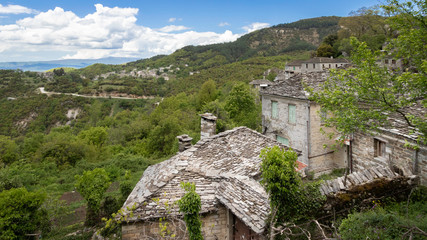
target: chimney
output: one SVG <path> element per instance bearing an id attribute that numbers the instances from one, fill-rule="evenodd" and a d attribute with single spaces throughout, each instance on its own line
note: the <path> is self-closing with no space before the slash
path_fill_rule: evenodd
<path id="1" fill-rule="evenodd" d="M 177 139 L 179 140 L 179 152 L 182 152 L 190 148 L 191 148 L 192 144 L 191 145 L 192 138 L 190 137 L 186 134 L 178 136 L 177 135 Z"/>
<path id="2" fill-rule="evenodd" d="M 216 123 L 217 117 L 210 113 L 200 114 L 201 118 L 201 139 L 203 139 L 212 136 L 216 134 Z"/>

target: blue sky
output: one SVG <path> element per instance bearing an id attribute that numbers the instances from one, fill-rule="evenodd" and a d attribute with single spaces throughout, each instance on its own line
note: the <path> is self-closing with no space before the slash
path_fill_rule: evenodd
<path id="1" fill-rule="evenodd" d="M 72 0 L 74 1 L 52 0 L 1 0 L 0 5 L 0 62 L 11 61 L 34 61 L 77 58 L 130 57 L 144 58 L 159 54 L 168 54 L 186 45 L 197 45 L 233 41 L 244 34 L 265 27 L 296 21 L 300 19 L 324 16 L 347 16 L 350 11 L 379 4 L 379 0 L 325 0 L 321 1 L 317 0 L 294 1 L 282 0 L 245 1 L 241 0 L 206 0 L 202 1 L 188 0 L 170 0 L 138 1 L 134 0 L 104 1 Z"/>

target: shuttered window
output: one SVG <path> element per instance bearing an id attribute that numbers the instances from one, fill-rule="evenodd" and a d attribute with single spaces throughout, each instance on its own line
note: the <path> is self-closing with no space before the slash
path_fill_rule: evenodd
<path id="1" fill-rule="evenodd" d="M 282 137 L 278 135 L 276 135 L 276 140 L 281 143 L 287 146 L 289 146 L 289 140 L 286 138 Z"/>
<path id="2" fill-rule="evenodd" d="M 289 104 L 288 107 L 288 122 L 292 124 L 295 124 L 296 122 L 296 106 L 291 104 Z"/>
<path id="3" fill-rule="evenodd" d="M 274 101 L 272 101 L 271 104 L 271 117 L 275 119 L 279 118 L 278 117 L 278 102 Z"/>

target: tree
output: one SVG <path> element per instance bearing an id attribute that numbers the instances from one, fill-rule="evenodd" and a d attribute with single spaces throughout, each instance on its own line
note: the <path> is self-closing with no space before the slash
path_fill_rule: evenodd
<path id="1" fill-rule="evenodd" d="M 273 239 L 275 235 L 279 234 L 287 236 L 295 236 L 294 233 L 302 235 L 309 231 L 295 225 L 295 223 L 300 223 L 310 219 L 314 219 L 323 213 L 321 210 L 326 199 L 319 191 L 320 182 L 314 182 L 302 183 L 301 178 L 296 169 L 297 153 L 291 149 L 287 150 L 281 149 L 277 146 L 270 148 L 266 148 L 261 151 L 260 158 L 262 159 L 261 168 L 261 182 L 269 195 L 271 211 L 270 220 L 270 239 Z M 319 226 L 317 220 L 311 220 L 314 222 Z M 287 230 L 292 231 L 289 235 Z"/>
<path id="2" fill-rule="evenodd" d="M 316 51 L 316 56 L 319 57 L 330 57 L 335 55 L 335 54 L 334 50 L 332 46 L 324 43 L 322 43 Z"/>
<path id="3" fill-rule="evenodd" d="M 25 234 L 32 234 L 39 230 L 47 231 L 49 226 L 48 221 L 47 212 L 41 208 L 46 196 L 44 193 L 38 192 L 29 192 L 24 188 L 14 188 L 0 192 L 0 239 L 26 239 Z"/>
<path id="4" fill-rule="evenodd" d="M 189 235 L 189 240 L 202 240 L 203 238 L 201 229 L 202 223 L 200 219 L 199 213 L 201 209 L 201 200 L 199 195 L 195 191 L 195 183 L 186 183 L 182 182 L 181 186 L 186 192 L 184 196 L 180 199 L 178 203 L 180 210 L 180 212 L 184 213 L 184 220 L 186 224 Z"/>
<path id="5" fill-rule="evenodd" d="M 257 129 L 260 124 L 260 109 L 260 104 L 256 104 L 256 95 L 250 90 L 248 85 L 243 83 L 237 83 L 232 89 L 229 95 L 226 100 L 225 108 L 228 112 L 230 117 L 235 124 L 241 126 L 241 125 L 246 126 L 253 129 Z"/>
<path id="6" fill-rule="evenodd" d="M 298 195 L 299 187 L 301 184 L 301 179 L 299 175 L 296 171 L 296 166 L 297 154 L 292 150 L 285 151 L 277 146 L 270 148 L 266 148 L 261 151 L 260 158 L 262 159 L 261 168 L 261 174 L 262 178 L 261 182 L 269 195 L 271 208 L 273 213 L 272 220 L 273 222 L 282 223 L 291 219 L 293 215 L 296 215 L 298 204 L 296 196 Z"/>
<path id="7" fill-rule="evenodd" d="M 83 139 L 89 144 L 91 144 L 98 147 L 102 147 L 103 145 L 106 141 L 108 136 L 106 128 L 102 127 L 91 127 L 90 129 L 83 131 L 82 130 L 79 134 L 79 138 Z"/>
<path id="8" fill-rule="evenodd" d="M 18 147 L 15 142 L 16 141 L 11 140 L 10 137 L 0 135 L 0 167 L 5 164 L 10 164 L 17 160 L 18 159 L 18 155 L 17 153 Z"/>
<path id="9" fill-rule="evenodd" d="M 87 203 L 87 212 L 85 225 L 92 226 L 98 222 L 99 218 L 99 214 L 100 204 L 104 194 L 110 185 L 110 180 L 106 171 L 102 168 L 97 168 L 91 171 L 85 171 L 82 176 L 77 175 L 75 176 L 76 182 L 75 186 L 77 190 L 83 197 Z"/>
<path id="10" fill-rule="evenodd" d="M 412 108 L 426 108 L 427 104 L 426 98 L 427 90 L 427 23 L 426 18 L 427 6 L 424 1 L 415 0 L 403 3 L 394 0 L 390 0 L 383 8 L 392 16 L 387 22 L 399 32 L 399 37 L 391 39 L 386 51 L 373 51 L 364 43 L 352 37 L 351 42 L 354 50 L 351 57 L 354 67 L 344 70 L 331 71 L 331 76 L 323 86 L 321 91 L 315 92 L 310 88 L 311 98 L 333 114 L 326 121 L 328 126 L 335 126 L 340 133 L 347 134 L 357 131 L 366 131 L 378 130 L 382 127 L 391 127 L 389 117 L 401 119 L 410 127 L 416 128 L 420 132 L 419 141 L 427 142 L 427 127 L 426 114 L 421 111 L 413 111 Z M 388 68 L 377 64 L 377 60 L 390 56 L 395 60 L 404 60 L 404 66 L 402 70 Z"/>
<path id="11" fill-rule="evenodd" d="M 201 87 L 201 88 L 198 93 L 197 97 L 197 101 L 198 107 L 199 109 L 203 107 L 206 104 L 210 102 L 215 100 L 217 95 L 217 91 L 215 82 L 212 80 L 207 80 Z"/>

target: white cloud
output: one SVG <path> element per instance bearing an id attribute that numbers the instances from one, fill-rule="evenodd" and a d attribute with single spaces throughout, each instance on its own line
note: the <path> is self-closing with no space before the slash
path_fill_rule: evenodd
<path id="1" fill-rule="evenodd" d="M 172 17 L 173 18 L 169 18 L 168 22 L 172 23 L 178 21 L 182 21 L 182 18 L 178 18 Z"/>
<path id="2" fill-rule="evenodd" d="M 189 45 L 197 45 L 233 41 L 240 36 L 229 31 L 222 33 L 188 31 L 189 27 L 183 26 L 169 25 L 159 29 L 154 29 L 136 24 L 138 9 L 134 8 L 107 7 L 96 3 L 94 12 L 83 17 L 79 17 L 74 13 L 58 7 L 38 14 L 33 17 L 29 17 L 18 20 L 15 24 L 5 25 L 0 25 L 0 61 L 17 61 L 30 60 L 40 52 L 40 56 L 62 56 L 62 58 L 97 58 L 113 56 L 118 57 L 148 57 L 158 54 L 169 54 L 179 48 Z"/>
<path id="3" fill-rule="evenodd" d="M 190 29 L 190 28 L 183 26 L 169 25 L 159 29 L 160 32 L 173 32 L 186 30 Z"/>
<path id="4" fill-rule="evenodd" d="M 37 11 L 23 6 L 17 5 L 12 5 L 10 4 L 6 6 L 7 5 L 2 6 L 4 5 L 0 4 L 0 14 L 36 14 L 37 12 Z"/>
<path id="5" fill-rule="evenodd" d="M 231 25 L 227 22 L 221 22 L 221 24 L 220 22 L 218 26 L 222 27 L 226 26 L 230 26 Z"/>
<path id="6" fill-rule="evenodd" d="M 243 29 L 248 33 L 264 28 L 269 27 L 270 25 L 269 23 L 265 23 L 255 22 L 241 28 Z"/>

